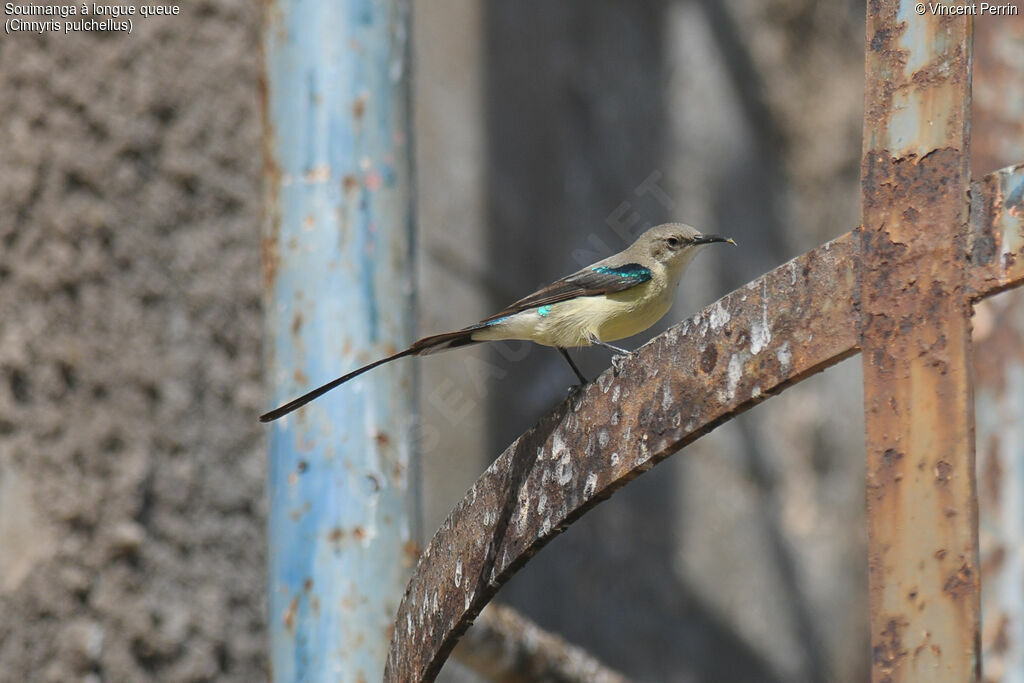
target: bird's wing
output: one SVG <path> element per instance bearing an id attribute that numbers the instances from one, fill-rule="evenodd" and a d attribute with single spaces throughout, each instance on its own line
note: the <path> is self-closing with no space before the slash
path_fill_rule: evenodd
<path id="1" fill-rule="evenodd" d="M 481 325 L 486 324 L 528 309 L 552 304 L 584 296 L 594 296 L 623 291 L 639 285 L 650 280 L 652 276 L 651 270 L 637 263 L 628 263 L 618 266 L 600 265 L 586 268 L 559 280 L 521 299 L 499 312 L 481 321 Z"/>

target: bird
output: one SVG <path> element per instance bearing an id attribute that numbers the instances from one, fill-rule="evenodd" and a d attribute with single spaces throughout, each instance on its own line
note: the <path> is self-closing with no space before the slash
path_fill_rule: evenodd
<path id="1" fill-rule="evenodd" d="M 519 300 L 497 313 L 465 328 L 421 338 L 403 350 L 360 367 L 260 416 L 260 422 L 271 422 L 294 411 L 335 388 L 381 365 L 407 356 L 421 356 L 488 341 L 526 340 L 558 349 L 582 384 L 587 382 L 566 349 L 599 345 L 614 352 L 613 363 L 616 367 L 631 352 L 610 343 L 644 331 L 663 317 L 672 306 L 675 291 L 684 271 L 701 248 L 714 243 L 737 244 L 732 238 L 701 233 L 693 227 L 680 223 L 665 223 L 646 230 L 626 249 L 556 281 Z"/>

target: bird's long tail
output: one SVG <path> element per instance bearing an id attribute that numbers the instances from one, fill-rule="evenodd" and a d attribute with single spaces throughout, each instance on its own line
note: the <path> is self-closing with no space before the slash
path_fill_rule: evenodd
<path id="1" fill-rule="evenodd" d="M 394 360 L 408 356 L 429 354 L 448 349 L 480 342 L 472 339 L 472 333 L 482 326 L 474 326 L 466 329 L 426 337 L 414 342 L 409 348 L 366 365 L 333 380 L 279 407 L 260 416 L 259 420 L 264 423 L 273 421 L 298 409 L 344 383 L 370 370 Z"/>

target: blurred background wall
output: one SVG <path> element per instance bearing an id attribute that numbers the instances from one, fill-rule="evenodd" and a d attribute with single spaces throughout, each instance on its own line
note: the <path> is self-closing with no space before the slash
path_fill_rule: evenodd
<path id="1" fill-rule="evenodd" d="M 197 0 L 175 17 L 140 20 L 132 34 L 6 35 L 0 40 L 0 458 L 0 680 L 250 681 L 265 678 L 265 446 L 256 415 L 265 407 L 261 383 L 259 5 L 225 0 Z M 689 271 L 662 329 L 778 264 L 857 225 L 864 3 L 799 0 L 595 0 L 503 2 L 420 0 L 414 3 L 421 333 L 462 326 L 540 285 L 620 248 L 645 227 L 671 218 L 736 238 L 741 248 L 707 251 Z M 859 360 L 854 359 L 790 390 L 702 440 L 619 492 L 545 548 L 498 597 L 635 679 L 658 681 L 854 681 L 866 678 L 866 581 Z M 563 396 L 573 378 L 556 353 L 509 343 L 421 360 L 425 540 L 491 459 Z M 578 354 L 589 377 L 608 367 L 608 354 L 598 349 Z M 453 661 L 445 676 L 471 680 Z"/>

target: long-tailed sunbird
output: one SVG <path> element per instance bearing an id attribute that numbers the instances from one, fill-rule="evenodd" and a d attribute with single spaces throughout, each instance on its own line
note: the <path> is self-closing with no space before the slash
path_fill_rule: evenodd
<path id="1" fill-rule="evenodd" d="M 731 238 L 702 234 L 684 223 L 667 223 L 648 229 L 627 249 L 561 279 L 517 301 L 503 310 L 469 327 L 419 339 L 406 349 L 366 365 L 333 380 L 261 416 L 260 422 L 273 421 L 297 409 L 338 386 L 382 364 L 407 356 L 419 356 L 486 341 L 509 340 L 527 340 L 558 349 L 583 384 L 587 382 L 569 355 L 566 349 L 596 345 L 604 346 L 620 354 L 630 353 L 609 343 L 644 331 L 664 316 L 671 307 L 677 285 L 685 269 L 703 246 L 718 242 L 736 244 Z"/>

